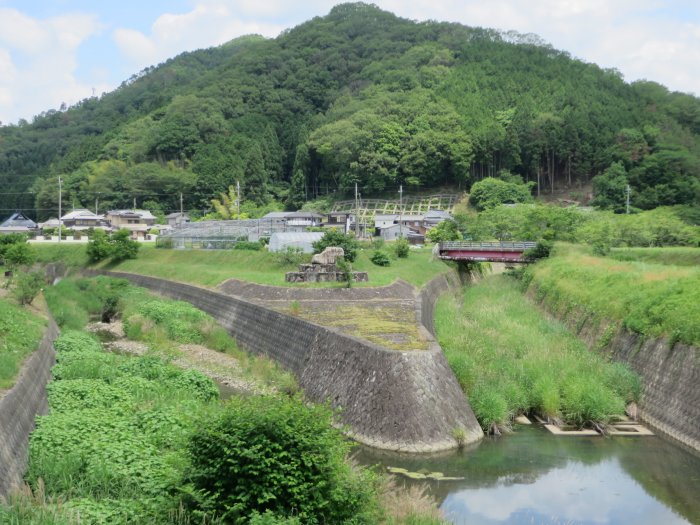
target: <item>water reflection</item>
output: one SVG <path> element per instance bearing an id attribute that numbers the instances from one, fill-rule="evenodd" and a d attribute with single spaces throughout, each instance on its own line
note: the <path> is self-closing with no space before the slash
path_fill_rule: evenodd
<path id="1" fill-rule="evenodd" d="M 464 476 L 465 480 L 446 482 L 414 482 L 407 479 L 405 483 L 428 483 L 448 518 L 455 524 L 667 524 L 700 523 L 700 458 L 659 438 L 586 438 L 554 437 L 541 428 L 521 428 L 514 434 L 498 440 L 487 440 L 472 450 L 440 456 L 424 457 L 381 453 L 365 449 L 358 456 L 363 463 L 402 467 L 412 471 L 424 469 L 442 472 L 448 476 Z"/>

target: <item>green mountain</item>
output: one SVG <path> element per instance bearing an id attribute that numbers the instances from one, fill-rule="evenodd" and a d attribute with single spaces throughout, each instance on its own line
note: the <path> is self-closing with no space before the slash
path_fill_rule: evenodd
<path id="1" fill-rule="evenodd" d="M 178 209 L 181 192 L 187 209 L 208 209 L 210 200 L 239 180 L 247 200 L 262 204 L 274 199 L 293 207 L 326 192 L 349 192 L 356 182 L 367 196 L 403 184 L 407 190 L 444 186 L 467 188 L 474 181 L 506 171 L 538 184 L 539 193 L 594 181 L 601 207 L 620 206 L 626 184 L 631 184 L 633 205 L 642 209 L 671 204 L 700 205 L 700 99 L 645 81 L 626 84 L 616 70 L 605 70 L 547 46 L 536 37 L 448 23 L 409 21 L 365 3 L 337 5 L 327 16 L 315 18 L 272 39 L 248 35 L 219 47 L 186 53 L 132 77 L 113 92 L 84 101 L 65 111 L 46 111 L 29 123 L 0 127 L 0 215 L 20 207 L 41 219 L 57 213 L 57 177 L 62 175 L 65 203 L 91 207 L 98 198 L 100 210 L 137 204 L 167 212 Z"/>

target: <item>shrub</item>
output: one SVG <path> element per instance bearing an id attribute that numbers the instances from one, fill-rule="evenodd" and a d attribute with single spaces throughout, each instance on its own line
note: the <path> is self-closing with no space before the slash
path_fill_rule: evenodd
<path id="1" fill-rule="evenodd" d="M 140 244 L 130 238 L 131 233 L 125 229 L 121 229 L 111 235 L 110 244 L 112 245 L 111 256 L 114 261 L 119 261 L 129 259 L 135 259 L 140 248 Z"/>
<path id="2" fill-rule="evenodd" d="M 462 237 L 459 231 L 457 223 L 453 220 L 444 220 L 428 231 L 426 236 L 430 241 L 435 243 L 449 241 L 455 241 L 461 239 Z"/>
<path id="3" fill-rule="evenodd" d="M 13 269 L 22 266 L 28 266 L 35 262 L 36 258 L 36 254 L 32 246 L 25 242 L 17 242 L 10 245 L 5 251 L 3 256 L 5 265 L 9 268 Z"/>
<path id="4" fill-rule="evenodd" d="M 303 249 L 298 247 L 287 246 L 284 251 L 276 252 L 274 256 L 277 263 L 282 266 L 293 265 L 298 265 L 304 262 L 307 258 L 306 254 L 304 254 Z"/>
<path id="5" fill-rule="evenodd" d="M 44 283 L 44 275 L 39 271 L 20 273 L 13 281 L 13 295 L 20 305 L 31 304 L 40 291 Z"/>
<path id="6" fill-rule="evenodd" d="M 93 231 L 90 239 L 87 244 L 86 251 L 88 258 L 91 262 L 98 262 L 107 258 L 112 254 L 112 246 L 110 245 L 108 237 L 104 230 L 100 229 L 97 229 Z"/>
<path id="7" fill-rule="evenodd" d="M 234 246 L 235 251 L 236 250 L 260 251 L 262 251 L 263 245 L 259 242 L 253 242 L 245 240 L 241 241 L 237 241 Z"/>
<path id="8" fill-rule="evenodd" d="M 545 240 L 541 240 L 537 242 L 536 246 L 525 251 L 523 254 L 524 257 L 530 259 L 540 259 L 544 258 L 549 257 L 554 244 L 550 241 Z"/>
<path id="9" fill-rule="evenodd" d="M 201 419 L 189 443 L 191 495 L 190 505 L 202 513 L 221 517 L 228 522 L 244 522 L 259 513 L 269 511 L 278 516 L 296 516 L 302 523 L 328 523 L 341 524 L 354 519 L 353 523 L 375 523 L 363 518 L 372 508 L 375 483 L 370 473 L 356 473 L 343 461 L 350 446 L 332 425 L 332 413 L 325 407 L 305 405 L 299 398 L 261 398 L 233 399 L 219 416 Z"/>
<path id="10" fill-rule="evenodd" d="M 343 248 L 344 252 L 344 256 L 347 261 L 352 262 L 355 260 L 359 246 L 359 244 L 355 238 L 334 229 L 329 229 L 321 239 L 313 244 L 314 253 L 319 253 L 328 247 L 334 246 Z"/>
<path id="11" fill-rule="evenodd" d="M 407 239 L 402 237 L 395 241 L 393 248 L 395 253 L 397 257 L 402 258 L 407 258 L 409 254 L 410 247 Z"/>
<path id="12" fill-rule="evenodd" d="M 383 251 L 374 251 L 370 258 L 371 262 L 376 265 L 381 266 L 390 266 L 390 261 L 389 256 Z"/>

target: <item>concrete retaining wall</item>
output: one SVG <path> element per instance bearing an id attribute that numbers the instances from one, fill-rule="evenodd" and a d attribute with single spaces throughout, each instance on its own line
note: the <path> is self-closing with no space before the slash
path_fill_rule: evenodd
<path id="1" fill-rule="evenodd" d="M 422 288 L 418 296 L 417 311 L 418 322 L 422 324 L 433 337 L 435 337 L 434 318 L 435 305 L 439 297 L 443 294 L 449 292 L 455 292 L 461 290 L 462 282 L 459 275 L 456 271 L 450 271 L 435 278 Z"/>
<path id="2" fill-rule="evenodd" d="M 642 394 L 639 406 L 641 419 L 655 428 L 697 451 L 700 451 L 700 349 L 683 343 L 670 344 L 666 338 L 646 339 L 642 336 L 610 323 L 606 326 L 575 310 L 565 314 L 548 311 L 562 321 L 586 343 L 591 350 L 608 354 L 611 359 L 628 364 L 642 378 Z M 529 290 L 530 298 L 535 298 L 536 283 Z M 546 309 L 546 298 L 540 297 L 539 302 Z"/>
<path id="3" fill-rule="evenodd" d="M 700 349 L 681 343 L 677 343 L 671 346 L 666 338 L 644 339 L 640 336 L 622 328 L 608 346 L 613 359 L 626 363 L 641 376 L 643 385 L 642 396 L 639 406 L 641 414 L 641 418 L 657 429 L 699 452 L 700 450 Z"/>
<path id="4" fill-rule="evenodd" d="M 57 324 L 51 319 L 38 348 L 25 362 L 14 387 L 0 399 L 0 499 L 6 497 L 11 490 L 21 485 L 27 462 L 29 436 L 35 426 L 35 415 L 47 413 L 48 408 L 46 390 L 46 385 L 50 377 L 51 368 L 55 362 L 53 343 L 59 333 Z"/>
<path id="5" fill-rule="evenodd" d="M 244 349 L 270 356 L 295 373 L 307 396 L 315 402 L 329 401 L 332 407 L 340 410 L 341 421 L 349 427 L 349 434 L 358 441 L 378 448 L 412 452 L 430 452 L 456 448 L 455 430 L 463 433 L 465 444 L 482 439 L 483 433 L 440 348 L 433 340 L 428 351 L 401 352 L 389 350 L 360 339 L 233 297 L 190 285 L 139 275 L 108 272 L 111 276 L 124 278 L 168 297 L 189 302 L 217 319 Z"/>

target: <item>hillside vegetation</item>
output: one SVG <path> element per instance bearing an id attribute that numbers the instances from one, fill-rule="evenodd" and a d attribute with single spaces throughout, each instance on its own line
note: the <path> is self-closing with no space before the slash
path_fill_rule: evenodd
<path id="1" fill-rule="evenodd" d="M 57 213 L 57 176 L 64 176 L 64 201 L 91 207 L 97 197 L 100 210 L 137 204 L 157 212 L 178 211 L 181 192 L 187 210 L 208 210 L 211 200 L 239 180 L 249 206 L 300 206 L 304 201 L 326 193 L 346 194 L 357 183 L 364 196 L 403 184 L 408 191 L 441 185 L 467 188 L 476 180 L 508 170 L 535 184 L 535 194 L 587 183 L 595 176 L 596 203 L 605 208 L 620 208 L 626 184 L 631 184 L 633 206 L 646 209 L 661 205 L 698 204 L 700 193 L 700 100 L 646 81 L 626 84 L 616 70 L 605 70 L 552 48 L 536 37 L 433 21 L 416 23 L 363 3 L 336 5 L 326 17 L 318 17 L 284 32 L 274 40 L 250 35 L 215 48 L 186 53 L 134 75 L 113 92 L 85 100 L 66 111 L 49 110 L 29 121 L 0 128 L 0 208 L 29 210 L 41 219 Z"/>
<path id="2" fill-rule="evenodd" d="M 557 245 L 555 256 L 530 267 L 525 274 L 525 281 L 539 300 L 543 301 L 552 310 L 563 313 L 575 312 L 583 321 L 598 322 L 610 320 L 647 337 L 667 336 L 673 344 L 678 341 L 697 346 L 700 342 L 700 271 L 697 266 L 677 266 L 632 260 L 624 261 L 592 255 L 586 248 L 572 245 Z M 666 253 L 673 255 L 678 249 L 672 249 Z"/>

